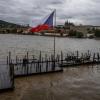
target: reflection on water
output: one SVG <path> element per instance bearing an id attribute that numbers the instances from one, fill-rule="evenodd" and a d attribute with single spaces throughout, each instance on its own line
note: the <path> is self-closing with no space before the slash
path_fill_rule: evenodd
<path id="1" fill-rule="evenodd" d="M 22 98 L 22 100 L 54 100 L 100 100 L 100 67 L 98 66 L 81 66 L 83 67 L 75 68 L 69 68 L 65 69 L 64 73 L 55 74 L 51 75 L 37 77 L 33 78 L 33 81 L 31 81 L 31 78 L 27 80 L 30 81 L 30 86 L 28 87 L 28 91 L 26 91 L 26 92 Z"/>
<path id="2" fill-rule="evenodd" d="M 43 75 L 32 76 L 30 77 L 19 78 L 15 80 L 15 86 L 16 88 L 14 92 L 10 92 L 3 94 L 0 95 L 1 100 L 100 100 L 100 65 L 96 65 L 92 66 L 82 66 L 74 68 L 74 67 L 64 69 L 64 71 L 63 73 L 59 73 Z"/>

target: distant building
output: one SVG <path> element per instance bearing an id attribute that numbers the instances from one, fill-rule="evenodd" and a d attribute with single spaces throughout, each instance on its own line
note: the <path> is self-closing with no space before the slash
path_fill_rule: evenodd
<path id="1" fill-rule="evenodd" d="M 70 29 L 70 27 L 74 27 L 75 25 L 67 20 L 65 23 L 64 27 L 66 28 L 64 29 Z"/>
<path id="2" fill-rule="evenodd" d="M 100 29 L 100 26 L 96 26 L 88 25 L 77 25 L 77 26 L 72 23 L 68 21 L 66 21 L 64 25 L 65 31 L 66 29 L 66 33 L 67 35 L 70 31 L 71 30 L 80 32 L 84 34 L 84 37 L 87 37 L 87 34 L 91 35 L 90 34 L 94 35 L 94 31 L 92 30 L 99 29 Z"/>

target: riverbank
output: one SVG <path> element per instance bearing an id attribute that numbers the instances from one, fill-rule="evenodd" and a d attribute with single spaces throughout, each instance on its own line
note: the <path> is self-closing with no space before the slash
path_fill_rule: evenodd
<path id="1" fill-rule="evenodd" d="M 44 36 L 48 37 L 46 36 L 51 37 L 55 37 L 53 36 L 60 37 L 69 37 L 65 34 L 64 36 L 62 36 L 58 33 L 53 33 L 55 34 L 49 33 L 44 34 L 38 33 L 27 33 L 29 34 L 23 33 L 0 33 L 1 34 L 7 34 L 20 35 L 26 35 L 39 36 Z"/>
<path id="2" fill-rule="evenodd" d="M 35 36 L 43 36 L 48 37 L 52 37 L 56 36 L 54 37 L 65 38 L 74 38 L 85 39 L 89 38 L 90 39 L 100 39 L 100 38 L 94 38 L 96 37 L 91 38 L 87 37 L 79 37 L 71 36 L 67 36 L 65 33 L 63 36 L 58 33 L 58 34 L 53 33 L 55 34 L 48 34 L 48 33 L 44 35 L 40 33 L 36 34 L 30 33 L 27 34 L 23 33 L 0 33 L 1 34 L 7 34 L 20 35 L 24 35 L 28 36 L 26 35 Z"/>

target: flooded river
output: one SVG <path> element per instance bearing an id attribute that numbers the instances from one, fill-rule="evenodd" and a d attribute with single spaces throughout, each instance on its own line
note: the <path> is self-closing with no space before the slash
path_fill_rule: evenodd
<path id="1" fill-rule="evenodd" d="M 43 75 L 38 75 L 29 77 L 19 78 L 15 79 L 15 89 L 13 92 L 9 92 L 0 94 L 0 100 L 100 100 L 100 65 L 93 65 L 89 66 L 79 66 L 75 68 L 73 67 L 69 68 L 65 68 L 63 73 L 58 73 Z M 32 36 L 12 35 L 2 35 L 1 33 L 0 38 L 0 57 L 1 59 L 6 57 L 7 54 L 10 50 L 13 54 L 21 54 L 27 52 L 25 51 L 30 51 L 31 53 L 35 53 L 40 50 L 43 51 L 48 52 L 52 52 L 53 48 L 53 38 L 51 37 L 44 37 Z M 100 40 L 90 39 L 81 39 L 63 38 L 56 38 L 56 52 L 62 51 L 61 50 L 66 52 L 78 50 L 84 52 L 87 50 L 90 50 L 94 52 L 100 51 Z"/>
<path id="2" fill-rule="evenodd" d="M 14 35 L 8 34 L 10 35 L 5 34 L 4 36 L 4 34 L 0 34 L 0 58 L 5 58 L 9 51 L 13 52 L 12 53 L 12 55 L 19 54 L 23 54 L 27 52 L 25 51 L 28 51 L 32 53 L 38 53 L 38 51 L 46 52 L 49 53 L 47 52 L 52 52 L 53 50 L 53 39 L 54 41 L 53 37 L 46 37 L 32 36 L 28 35 L 30 36 L 24 35 Z M 87 50 L 90 50 L 94 52 L 99 51 L 100 51 L 100 40 L 92 39 L 81 39 L 65 38 L 56 38 L 56 53 L 61 51 L 62 50 L 64 52 L 74 51 L 78 50 L 84 52 Z"/>
<path id="3" fill-rule="evenodd" d="M 42 75 L 31 76 L 29 77 L 19 78 L 15 79 L 15 90 L 12 92 L 8 92 L 0 94 L 0 100 L 100 100 L 100 65 L 95 65 L 97 66 L 83 66 L 75 68 L 66 68 L 63 73 L 58 73 Z"/>

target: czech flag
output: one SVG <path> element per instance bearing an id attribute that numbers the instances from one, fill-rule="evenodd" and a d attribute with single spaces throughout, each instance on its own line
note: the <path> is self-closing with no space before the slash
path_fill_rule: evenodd
<path id="1" fill-rule="evenodd" d="M 53 20 L 55 11 L 53 11 L 46 20 L 43 24 L 37 26 L 30 29 L 30 32 L 34 33 L 35 32 L 39 32 L 53 28 Z"/>

